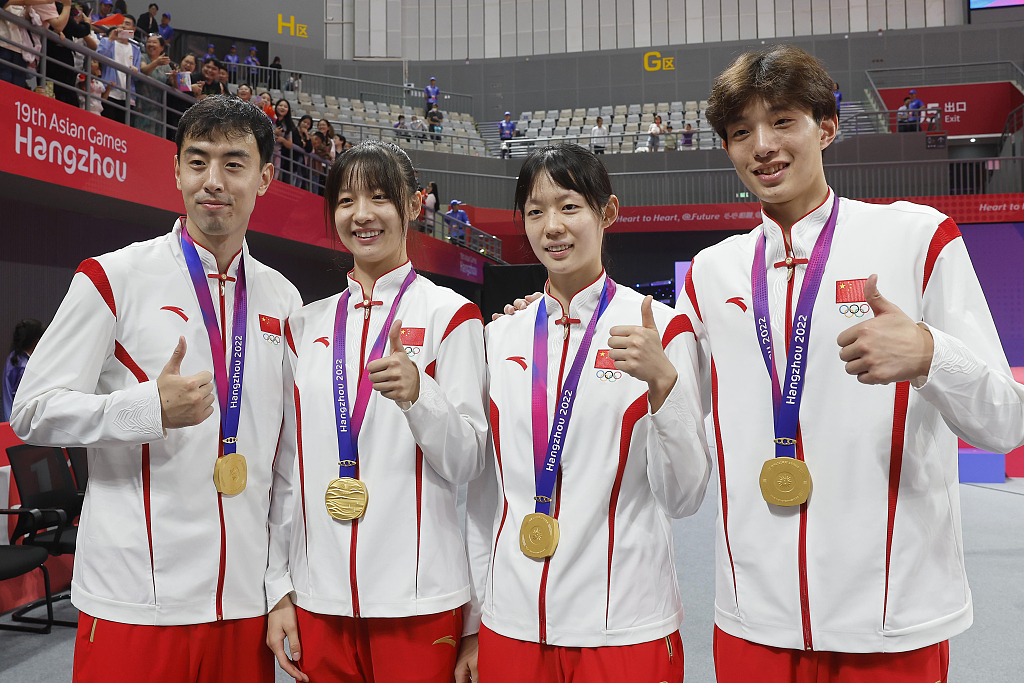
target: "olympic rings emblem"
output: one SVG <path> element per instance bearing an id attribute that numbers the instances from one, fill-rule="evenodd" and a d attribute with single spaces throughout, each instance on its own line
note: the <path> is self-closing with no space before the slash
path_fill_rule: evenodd
<path id="1" fill-rule="evenodd" d="M 418 355 L 421 351 L 421 347 L 411 346 L 406 346 L 405 349 L 406 354 L 412 356 Z"/>
<path id="2" fill-rule="evenodd" d="M 858 304 L 843 304 L 839 306 L 839 312 L 846 317 L 863 317 L 871 308 L 866 304 Z"/>
<path id="3" fill-rule="evenodd" d="M 266 341 L 274 345 L 278 345 L 281 343 L 281 339 L 279 335 L 274 335 L 264 332 L 263 337 Z"/>
<path id="4" fill-rule="evenodd" d="M 614 382 L 622 377 L 622 371 L 604 370 L 598 369 L 596 375 L 601 381 Z"/>

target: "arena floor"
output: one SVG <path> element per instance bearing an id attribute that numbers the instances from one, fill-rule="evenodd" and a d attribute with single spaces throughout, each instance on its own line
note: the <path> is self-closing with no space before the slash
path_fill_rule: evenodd
<path id="1" fill-rule="evenodd" d="M 962 517 L 967 567 L 975 606 L 973 627 L 951 641 L 950 683 L 1017 683 L 1024 671 L 1024 631 L 1019 627 L 1024 608 L 1024 582 L 1020 571 L 1024 563 L 1024 479 L 1010 479 L 1005 484 L 961 485 Z M 686 614 L 681 630 L 685 653 L 687 683 L 712 683 L 714 679 L 712 645 L 714 586 L 713 547 L 717 480 L 713 475 L 704 504 L 694 517 L 674 522 L 677 566 Z M 58 627 L 48 636 L 0 632 L 0 683 L 63 683 L 71 680 L 74 630 Z M 64 600 L 56 612 L 58 618 L 74 619 L 74 609 Z M 277 683 L 287 683 L 293 680 L 278 669 Z"/>

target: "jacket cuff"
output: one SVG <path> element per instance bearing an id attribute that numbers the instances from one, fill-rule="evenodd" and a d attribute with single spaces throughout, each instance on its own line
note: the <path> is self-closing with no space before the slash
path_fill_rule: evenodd
<path id="1" fill-rule="evenodd" d="M 479 632 L 481 623 L 482 605 L 471 601 L 462 606 L 463 618 L 463 627 L 462 636 L 476 635 Z"/>
<path id="2" fill-rule="evenodd" d="M 980 364 L 976 357 L 962 341 L 923 322 L 919 323 L 931 333 L 933 341 L 933 350 L 932 359 L 927 376 L 921 376 L 911 380 L 911 385 L 923 394 L 942 390 L 943 379 L 949 379 L 949 375 L 971 375 L 977 370 Z"/>
<path id="3" fill-rule="evenodd" d="M 425 419 L 435 419 L 442 416 L 446 421 L 448 409 L 445 395 L 435 380 L 427 374 L 422 368 L 418 368 L 419 376 L 419 394 L 416 401 L 410 404 L 406 403 L 398 403 L 409 422 L 419 422 Z"/>
<path id="4" fill-rule="evenodd" d="M 271 610 L 286 596 L 294 593 L 294 587 L 291 580 L 289 572 L 285 572 L 281 577 L 273 579 L 266 580 L 265 584 L 265 588 L 267 600 L 267 613 Z M 293 596 L 292 601 L 295 601 Z"/>
<path id="5" fill-rule="evenodd" d="M 166 432 L 163 427 L 161 403 L 156 380 L 150 380 L 124 390 L 124 396 L 118 402 L 121 406 L 113 416 L 113 425 L 120 431 L 125 442 L 146 443 L 166 439 Z"/>

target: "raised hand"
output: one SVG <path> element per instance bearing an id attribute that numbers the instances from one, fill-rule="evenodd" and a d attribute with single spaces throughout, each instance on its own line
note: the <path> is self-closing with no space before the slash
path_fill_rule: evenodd
<path id="1" fill-rule="evenodd" d="M 214 388 L 212 373 L 205 371 L 189 376 L 181 377 L 180 366 L 186 352 L 186 345 L 184 337 L 180 337 L 170 359 L 157 379 L 157 385 L 160 398 L 163 429 L 172 429 L 193 426 L 202 422 L 213 414 Z"/>
<path id="2" fill-rule="evenodd" d="M 535 292 L 535 293 L 527 295 L 523 298 L 515 300 L 513 304 L 506 304 L 504 308 L 504 313 L 496 313 L 492 314 L 492 321 L 496 320 L 504 315 L 514 315 L 516 311 L 524 310 L 529 304 L 543 296 L 542 292 Z"/>
<path id="3" fill-rule="evenodd" d="M 841 348 L 840 357 L 846 364 L 846 371 L 865 384 L 885 384 L 909 380 L 928 375 L 933 354 L 933 340 L 931 334 L 924 326 L 917 324 L 897 306 L 883 297 L 877 289 L 877 275 L 871 274 L 864 286 L 865 297 L 874 314 L 873 318 L 848 328 L 838 336 L 837 342 Z"/>
<path id="4" fill-rule="evenodd" d="M 301 649 L 298 633 L 296 611 L 290 597 L 286 595 L 269 613 L 266 644 L 272 651 L 276 657 L 279 664 L 284 671 L 298 681 L 308 683 L 309 677 L 300 671 L 295 662 L 300 661 Z M 285 636 L 288 638 L 290 654 L 285 652 L 284 643 Z"/>
<path id="5" fill-rule="evenodd" d="M 382 396 L 400 403 L 416 403 L 419 391 L 419 370 L 405 352 L 405 347 L 401 340 L 401 320 L 395 319 L 389 332 L 391 354 L 368 364 L 366 368 L 374 389 L 380 392 Z"/>
<path id="6" fill-rule="evenodd" d="M 454 673 L 455 683 L 476 683 L 480 680 L 477 668 L 478 654 L 478 634 L 469 635 L 463 636 L 461 640 Z"/>
<path id="7" fill-rule="evenodd" d="M 611 349 L 609 356 L 615 363 L 616 368 L 648 383 L 650 390 L 649 399 L 653 413 L 658 410 L 675 384 L 677 372 L 665 353 L 661 343 L 661 337 L 655 321 L 652 309 L 653 296 L 646 296 L 641 304 L 642 326 L 614 326 L 610 331 L 609 345 Z"/>

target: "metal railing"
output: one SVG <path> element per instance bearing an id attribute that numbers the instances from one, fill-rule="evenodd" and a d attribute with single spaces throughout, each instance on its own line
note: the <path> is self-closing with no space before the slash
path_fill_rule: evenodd
<path id="1" fill-rule="evenodd" d="M 448 153 L 476 154 L 482 157 L 485 153 L 485 147 L 481 139 L 468 132 L 447 132 L 443 129 L 437 132 L 417 131 L 359 122 L 345 122 L 326 118 L 334 127 L 337 134 L 345 136 L 346 140 L 354 144 L 365 139 L 382 139 L 394 142 L 405 149 L 415 149 Z"/>
<path id="2" fill-rule="evenodd" d="M 610 133 L 606 134 L 607 142 L 601 146 L 595 144 L 590 134 L 532 137 L 523 136 L 501 141 L 503 150 L 507 150 L 507 156 L 516 158 L 525 157 L 535 148 L 553 144 L 568 143 L 577 144 L 597 152 L 607 154 L 672 151 L 687 151 L 699 149 L 721 149 L 721 141 L 713 131 L 706 129 L 694 130 L 685 132 L 674 130 L 670 133 L 663 133 L 658 136 L 657 147 L 651 148 L 649 132 Z"/>
<path id="3" fill-rule="evenodd" d="M 123 113 L 124 123 L 163 137 L 172 138 L 182 112 L 197 101 L 194 97 L 122 64 L 95 51 L 66 39 L 46 28 L 37 26 L 0 8 L 0 18 L 27 31 L 40 40 L 41 49 L 10 42 L 0 35 L 0 45 L 17 52 L 28 52 L 36 58 L 36 69 L 0 59 L 4 65 L 24 75 L 28 82 L 34 81 L 36 88 L 69 90 L 88 111 L 90 102 L 101 99 L 104 105 Z M 117 90 L 125 93 L 125 99 L 100 98 L 92 93 L 91 86 L 94 80 L 108 83 L 91 74 L 92 61 L 126 75 L 126 89 L 120 89 L 116 83 L 111 85 L 111 91 Z M 60 44 L 83 56 L 83 68 L 78 68 L 47 55 L 50 43 Z M 51 76 L 63 74 L 74 74 L 74 84 Z M 134 79 L 137 92 L 133 95 L 129 84 Z M 84 91 L 78 88 L 76 83 L 84 83 Z M 141 93 L 137 86 L 141 84 L 145 86 Z M 159 96 L 146 95 L 148 91 Z"/>
<path id="4" fill-rule="evenodd" d="M 1001 156 L 1015 157 L 1019 153 L 1024 154 L 1024 135 L 1020 135 L 1024 129 L 1024 105 L 1021 105 L 1009 113 L 1001 136 L 998 148 Z"/>
<path id="5" fill-rule="evenodd" d="M 920 132 L 939 132 L 944 130 L 942 108 L 927 108 L 914 110 L 884 110 L 859 112 L 843 118 L 842 123 L 846 131 L 845 138 L 853 137 L 863 134 L 862 125 L 866 125 L 875 133 Z"/>
<path id="6" fill-rule="evenodd" d="M 253 87 L 285 91 L 291 74 L 300 75 L 301 86 L 295 91 L 316 94 L 405 106 L 425 107 L 424 89 L 409 88 L 401 85 L 286 69 L 278 69 L 267 66 L 252 66 L 239 63 L 237 67 L 237 84 L 246 83 Z M 473 114 L 473 95 L 440 91 L 437 107 L 442 110 Z M 198 55 L 197 59 L 202 60 L 202 55 Z"/>
<path id="7" fill-rule="evenodd" d="M 420 217 L 412 223 L 413 227 L 419 231 L 441 240 L 447 241 L 454 245 L 466 248 L 476 252 L 500 264 L 504 264 L 501 258 L 501 239 L 482 231 L 467 223 L 444 214 L 438 210 L 424 209 Z"/>
<path id="8" fill-rule="evenodd" d="M 894 88 L 1011 81 L 1024 91 L 1024 71 L 1015 63 L 1008 61 L 993 61 L 958 64 L 929 65 L 918 67 L 899 67 L 865 70 L 870 86 L 869 94 L 874 97 L 879 108 L 885 106 L 878 90 L 884 88 Z"/>

